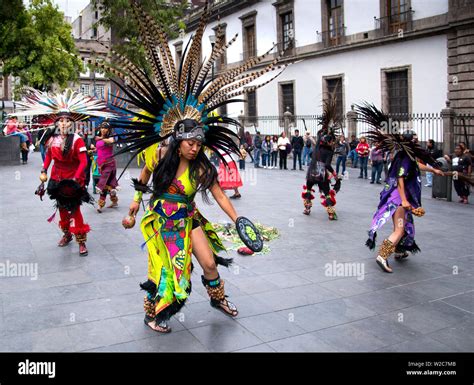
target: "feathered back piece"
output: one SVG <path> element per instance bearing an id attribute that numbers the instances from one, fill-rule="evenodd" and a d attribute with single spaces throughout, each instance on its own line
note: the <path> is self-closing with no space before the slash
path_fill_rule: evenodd
<path id="1" fill-rule="evenodd" d="M 337 103 L 337 99 L 334 93 L 331 93 L 327 99 L 323 100 L 323 112 L 319 120 L 319 125 L 322 125 L 321 132 L 334 138 L 341 134 L 342 124 L 342 117 L 338 112 Z"/>
<path id="2" fill-rule="evenodd" d="M 26 88 L 27 93 L 22 101 L 15 103 L 22 109 L 11 115 L 20 116 L 46 116 L 53 120 L 55 120 L 61 116 L 66 115 L 73 121 L 83 120 L 90 116 L 108 119 L 118 117 L 108 109 L 106 104 L 102 101 L 75 91 L 68 89 L 61 93 L 52 94 L 31 88 Z"/>
<path id="3" fill-rule="evenodd" d="M 392 127 L 393 119 L 387 114 L 375 107 L 375 105 L 365 102 L 361 105 L 355 105 L 355 110 L 358 114 L 358 120 L 369 124 L 370 130 L 364 134 L 368 140 L 374 143 L 376 147 L 384 151 L 393 152 L 404 151 L 414 162 L 417 159 L 438 169 L 440 164 L 431 156 L 429 152 L 422 148 L 419 144 L 412 141 L 411 135 L 406 135 L 402 132 L 398 131 L 398 127 Z"/>
<path id="4" fill-rule="evenodd" d="M 213 67 L 230 45 L 236 41 L 237 34 L 226 45 L 224 37 L 218 36 L 208 60 L 200 61 L 203 36 L 209 11 L 207 2 L 197 28 L 184 50 L 180 64 L 176 64 L 169 48 L 167 36 L 160 25 L 144 12 L 140 4 L 135 0 L 131 0 L 134 17 L 139 27 L 140 37 L 145 47 L 146 55 L 152 71 L 152 76 L 148 76 L 143 69 L 139 68 L 123 56 L 111 50 L 115 58 L 114 65 L 103 63 L 94 63 L 99 67 L 114 75 L 113 82 L 126 94 L 122 99 L 141 112 L 122 107 L 122 111 L 134 116 L 138 121 L 118 119 L 110 123 L 115 127 L 121 127 L 129 131 L 122 141 L 128 145 L 118 153 L 133 150 L 139 152 L 154 144 L 163 140 L 175 133 L 178 122 L 188 119 L 196 120 L 203 128 L 205 139 L 202 144 L 216 152 L 223 160 L 219 149 L 225 154 L 238 153 L 239 149 L 235 142 L 237 135 L 231 130 L 221 125 L 240 126 L 237 120 L 211 113 L 226 104 L 245 100 L 233 98 L 261 87 L 268 83 L 282 72 L 266 82 L 243 89 L 243 87 L 266 73 L 286 66 L 278 65 L 280 56 L 259 71 L 248 72 L 268 56 L 273 48 L 262 56 L 249 59 L 239 66 L 223 72 L 215 78 L 209 80 L 208 76 Z"/>

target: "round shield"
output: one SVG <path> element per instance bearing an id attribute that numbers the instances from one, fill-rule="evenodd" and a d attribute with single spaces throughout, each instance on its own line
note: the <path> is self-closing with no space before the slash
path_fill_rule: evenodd
<path id="1" fill-rule="evenodd" d="M 263 239 L 260 233 L 253 223 L 249 219 L 245 217 L 239 217 L 236 221 L 236 228 L 239 235 L 241 239 L 248 248 L 255 252 L 260 252 L 263 248 Z"/>

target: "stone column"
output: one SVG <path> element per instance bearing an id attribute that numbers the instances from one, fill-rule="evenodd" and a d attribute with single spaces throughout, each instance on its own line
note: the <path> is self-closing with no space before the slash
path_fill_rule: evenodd
<path id="1" fill-rule="evenodd" d="M 290 125 L 291 119 L 293 115 L 289 110 L 289 107 L 286 107 L 286 110 L 283 115 L 284 119 L 284 130 L 286 134 L 287 137 L 290 138 Z"/>
<path id="2" fill-rule="evenodd" d="M 346 113 L 347 129 L 347 135 L 346 139 L 350 141 L 352 135 L 356 135 L 357 137 L 357 114 L 354 110 L 354 105 L 351 105 L 351 110 Z"/>
<path id="3" fill-rule="evenodd" d="M 454 110 L 450 106 L 450 102 L 446 100 L 446 107 L 441 111 L 441 115 L 443 123 L 443 144 L 442 146 L 443 154 L 450 154 L 454 152 L 454 120 L 455 114 Z"/>

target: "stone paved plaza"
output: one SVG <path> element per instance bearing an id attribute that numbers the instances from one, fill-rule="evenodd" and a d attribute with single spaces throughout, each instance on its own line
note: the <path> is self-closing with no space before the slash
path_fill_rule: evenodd
<path id="1" fill-rule="evenodd" d="M 0 166 L 1 244 L 0 263 L 10 266 L 21 263 L 36 263 L 38 277 L 0 277 L 0 350 L 6 352 L 20 351 L 183 352 L 232 351 L 245 352 L 416 352 L 454 352 L 474 350 L 474 297 L 473 206 L 435 200 L 430 197 L 431 190 L 425 188 L 423 203 L 427 213 L 423 218 L 416 218 L 417 242 L 423 251 L 400 263 L 393 261 L 394 274 L 383 273 L 375 263 L 374 256 L 364 245 L 371 217 L 377 204 L 381 187 L 356 178 L 359 171 L 349 168 L 349 180 L 344 181 L 337 203 L 339 221 L 330 222 L 319 204 L 315 204 L 311 217 L 302 215 L 301 187 L 304 183 L 304 172 L 256 169 L 249 162 L 241 200 L 234 202 L 238 213 L 280 230 L 281 237 L 269 244 L 271 250 L 268 254 L 243 256 L 228 252 L 236 261 L 231 269 L 220 268 L 230 298 L 239 308 L 239 317 L 232 319 L 210 307 L 204 288 L 200 282 L 200 269 L 197 263 L 193 278 L 193 292 L 186 306 L 171 322 L 173 333 L 161 336 L 143 324 L 143 294 L 137 285 L 146 279 L 147 257 L 140 247 L 143 240 L 138 227 L 125 231 L 121 224 L 133 194 L 129 179 L 121 181 L 119 208 L 106 210 L 100 215 L 90 206 L 83 207 L 85 218 L 93 228 L 88 241 L 89 257 L 79 258 L 77 243 L 61 249 L 56 246 L 61 234 L 56 224 L 45 221 L 54 211 L 48 197 L 42 203 L 33 193 L 39 182 L 40 156 L 35 152 L 28 165 Z M 228 220 L 217 205 L 203 205 L 199 197 L 198 205 L 210 221 Z M 388 225 L 379 235 L 379 242 L 391 231 Z M 138 176 L 138 168 L 131 168 L 128 177 Z"/>

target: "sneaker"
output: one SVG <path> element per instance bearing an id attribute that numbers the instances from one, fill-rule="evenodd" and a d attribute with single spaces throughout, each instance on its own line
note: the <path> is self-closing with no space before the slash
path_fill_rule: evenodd
<path id="1" fill-rule="evenodd" d="M 86 244 L 84 243 L 80 243 L 79 246 L 79 252 L 80 256 L 86 256 L 88 255 L 88 251 L 86 247 Z"/>
<path id="2" fill-rule="evenodd" d="M 424 187 L 432 187 L 432 185 L 430 184 L 425 184 Z"/>
<path id="3" fill-rule="evenodd" d="M 393 272 L 389 265 L 387 260 L 382 257 L 383 256 L 378 255 L 376 259 L 376 261 L 379 266 L 384 272 L 391 273 Z"/>
<path id="4" fill-rule="evenodd" d="M 63 247 L 67 245 L 72 241 L 73 237 L 71 233 L 65 233 L 61 239 L 58 243 L 58 244 L 59 247 Z"/>

